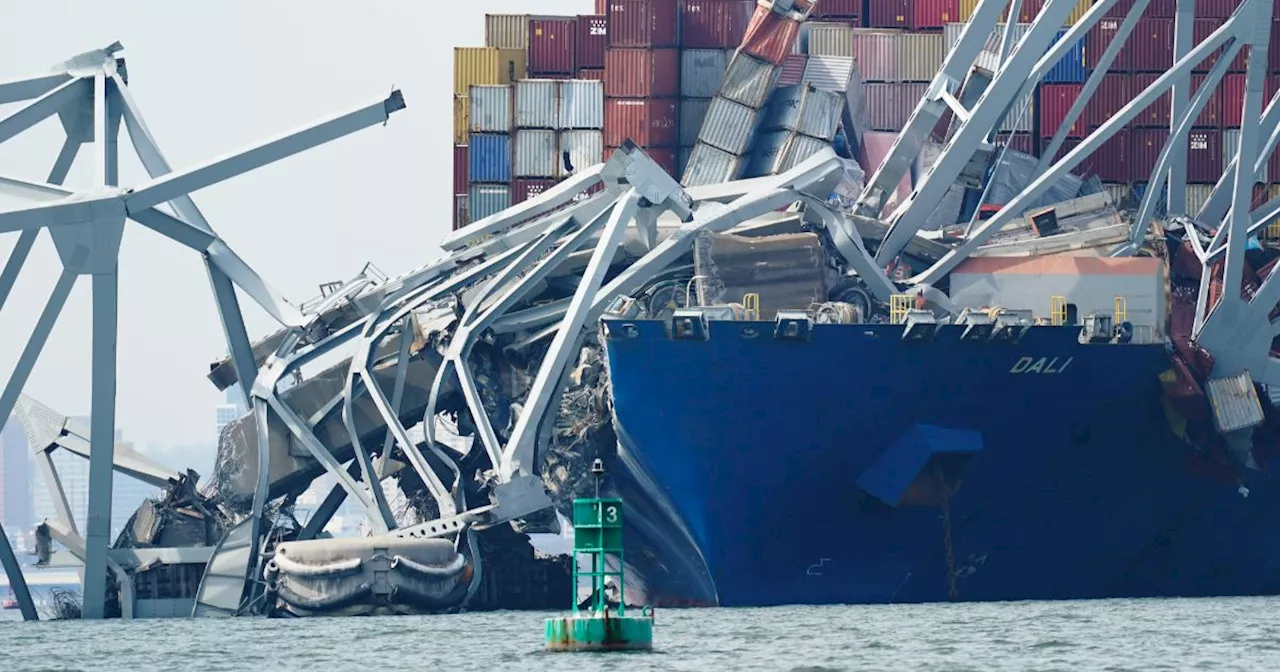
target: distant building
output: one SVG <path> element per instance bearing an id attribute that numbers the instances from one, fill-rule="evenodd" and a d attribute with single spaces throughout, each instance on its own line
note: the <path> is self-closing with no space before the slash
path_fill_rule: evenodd
<path id="1" fill-rule="evenodd" d="M 224 403 L 219 405 L 215 409 L 216 424 L 215 429 L 215 437 L 220 437 L 223 429 L 227 425 L 243 416 L 247 411 L 247 403 L 239 386 L 234 385 L 226 390 Z"/>
<path id="2" fill-rule="evenodd" d="M 0 431 L 0 519 L 9 534 L 23 533 L 34 525 L 31 487 L 33 476 L 33 463 L 25 433 L 17 417 L 11 415 Z"/>
<path id="3" fill-rule="evenodd" d="M 79 532 L 83 535 L 87 531 L 89 495 L 89 460 L 65 450 L 54 450 L 52 459 L 72 516 Z M 113 475 L 111 522 L 112 541 L 144 499 L 157 493 L 151 486 L 116 471 Z M 54 520 L 58 518 L 52 494 L 43 477 L 32 477 L 31 482 L 34 487 L 34 524 L 47 519 Z M 116 445 L 133 449 L 132 443 L 123 441 L 123 431 L 116 428 Z M 81 422 L 88 423 L 88 417 L 80 417 Z"/>

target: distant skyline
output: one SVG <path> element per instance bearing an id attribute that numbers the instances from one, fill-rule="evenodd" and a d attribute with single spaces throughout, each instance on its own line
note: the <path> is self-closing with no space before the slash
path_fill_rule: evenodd
<path id="1" fill-rule="evenodd" d="M 462 4 L 400 0 L 325 10 L 299 0 L 271 2 L 168 3 L 140 0 L 104 3 L 81 0 L 8 3 L 0 27 L 0 80 L 38 73 L 74 55 L 121 41 L 129 67 L 130 87 L 156 140 L 177 170 L 331 115 L 370 103 L 400 87 L 408 105 L 384 127 L 374 127 L 195 194 L 193 198 L 222 237 L 293 303 L 317 296 L 319 283 L 350 278 L 368 261 L 392 276 L 422 265 L 439 255 L 438 240 L 450 229 L 452 47 L 482 45 L 485 13 L 591 14 L 593 0 L 479 0 Z M 206 379 L 209 364 L 227 351 L 202 265 L 195 254 L 130 222 L 121 251 L 117 422 L 138 445 L 213 444 L 211 419 L 223 396 Z M 89 408 L 90 282 L 80 279 L 27 385 L 26 393 L 66 415 L 86 414 Z M 61 268 L 46 232 L 40 238 L 0 315 L 0 384 L 6 382 Z M 0 174 L 41 181 L 46 177 L 64 137 L 56 116 L 0 146 Z M 124 130 L 120 135 L 121 185 L 135 185 L 146 178 Z M 275 329 L 275 323 L 241 294 L 251 337 L 258 338 Z M 85 145 L 66 185 L 81 188 L 91 181 L 93 146 Z M 0 264 L 7 259 L 18 234 L 0 234 Z M 29 201 L 0 196 L 0 211 L 26 206 Z M 21 108 L 20 104 L 0 105 L 0 119 Z"/>

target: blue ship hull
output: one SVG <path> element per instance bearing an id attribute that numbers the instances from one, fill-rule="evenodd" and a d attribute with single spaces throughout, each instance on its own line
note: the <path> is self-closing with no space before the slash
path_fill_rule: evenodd
<path id="1" fill-rule="evenodd" d="M 901 325 L 815 325 L 808 341 L 774 339 L 772 323 L 710 322 L 708 340 L 673 340 L 664 322 L 608 319 L 607 355 L 622 467 L 616 485 L 647 527 L 628 531 L 628 555 L 650 600 L 678 604 L 762 605 L 1274 594 L 1280 588 L 1280 494 L 1264 473 L 1246 472 L 1242 482 L 1212 477 L 1194 468 L 1196 450 L 1173 434 L 1159 378 L 1171 364 L 1163 344 L 1079 344 L 1075 327 L 1034 327 L 1017 344 L 963 341 L 962 327 L 944 326 L 930 343 L 903 341 Z M 661 532 L 654 521 L 664 517 L 671 532 Z"/>

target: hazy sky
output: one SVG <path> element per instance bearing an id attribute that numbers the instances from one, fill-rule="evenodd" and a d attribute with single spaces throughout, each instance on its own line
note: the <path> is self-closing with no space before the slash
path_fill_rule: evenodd
<path id="1" fill-rule="evenodd" d="M 593 0 L 378 0 L 366 3 L 224 0 L 215 2 L 47 0 L 24 2 L 8 0 L 0 11 L 0 80 L 37 73 L 76 54 L 122 42 L 133 93 L 159 145 L 177 170 L 336 113 L 374 102 L 399 87 L 408 105 L 384 127 L 374 127 L 194 194 L 194 198 L 216 231 L 290 301 L 297 303 L 317 295 L 319 283 L 349 279 L 369 260 L 391 276 L 425 264 L 440 253 L 436 243 L 450 227 L 452 47 L 482 44 L 485 13 L 579 14 L 592 12 Z M 195 253 L 130 221 L 121 250 L 117 423 L 134 442 L 211 442 L 219 394 L 206 377 L 209 364 L 227 351 L 203 266 Z M 88 414 L 90 395 L 90 279 L 80 279 L 26 387 L 27 393 L 65 414 Z M 42 234 L 0 315 L 0 382 L 6 382 L 62 267 L 46 232 Z M 0 147 L 0 174 L 44 181 L 65 136 L 56 116 Z M 147 178 L 121 129 L 121 185 L 130 186 Z M 66 185 L 81 188 L 93 180 L 92 145 L 85 145 Z M 242 294 L 251 337 L 265 336 L 275 323 Z M 18 233 L 0 234 L 0 260 L 7 260 Z M 24 206 L 25 202 L 0 196 L 0 211 Z M 19 105 L 0 106 L 0 119 L 13 112 Z"/>

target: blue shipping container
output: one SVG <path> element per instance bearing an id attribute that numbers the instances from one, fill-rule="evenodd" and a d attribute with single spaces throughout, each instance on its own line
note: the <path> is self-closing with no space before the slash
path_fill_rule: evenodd
<path id="1" fill-rule="evenodd" d="M 506 134 L 471 134 L 469 140 L 469 171 L 470 181 L 474 183 L 508 183 L 511 179 L 511 163 L 512 157 L 510 136 Z"/>
<path id="2" fill-rule="evenodd" d="M 1041 81 L 1045 83 L 1083 83 L 1087 78 L 1088 73 L 1084 64 L 1084 40 L 1082 39 L 1074 44 L 1059 62 L 1051 68 Z M 1061 28 L 1054 39 L 1054 45 L 1063 38 L 1069 28 Z"/>

